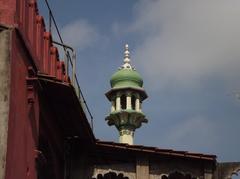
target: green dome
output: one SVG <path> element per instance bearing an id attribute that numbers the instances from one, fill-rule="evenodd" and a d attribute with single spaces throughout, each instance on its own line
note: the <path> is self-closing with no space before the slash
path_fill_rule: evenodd
<path id="1" fill-rule="evenodd" d="M 112 75 L 110 82 L 112 88 L 120 88 L 127 87 L 142 88 L 143 84 L 143 81 L 139 73 L 135 70 L 131 68 L 127 69 L 128 68 L 122 68 Z"/>

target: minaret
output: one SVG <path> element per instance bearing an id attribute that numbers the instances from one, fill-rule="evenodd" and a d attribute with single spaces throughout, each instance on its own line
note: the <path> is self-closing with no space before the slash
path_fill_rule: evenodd
<path id="1" fill-rule="evenodd" d="M 131 65 L 130 54 L 129 49 L 126 43 L 124 54 L 124 64 L 120 67 L 118 71 L 113 74 L 110 81 L 111 89 L 105 94 L 111 103 L 111 110 L 110 114 L 106 117 L 106 121 L 108 121 L 108 126 L 115 125 L 119 132 L 119 143 L 126 143 L 130 145 L 134 144 L 133 143 L 134 133 L 137 128 L 141 127 L 141 123 L 146 123 L 149 121 L 145 117 L 144 113 L 142 111 L 142 101 L 146 99 L 147 95 L 143 87 L 143 81 L 141 77 L 137 71 Z"/>

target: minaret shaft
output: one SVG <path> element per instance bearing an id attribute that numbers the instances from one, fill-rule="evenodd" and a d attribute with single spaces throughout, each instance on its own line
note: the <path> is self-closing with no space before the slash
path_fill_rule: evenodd
<path id="1" fill-rule="evenodd" d="M 119 133 L 119 143 L 126 143 L 130 145 L 133 145 L 134 131 L 126 129 L 122 129 L 124 130 L 120 130 Z"/>

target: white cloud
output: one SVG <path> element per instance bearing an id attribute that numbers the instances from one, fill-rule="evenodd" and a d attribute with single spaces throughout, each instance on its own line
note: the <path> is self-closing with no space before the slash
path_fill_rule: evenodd
<path id="1" fill-rule="evenodd" d="M 159 86 L 157 83 L 161 82 L 161 86 L 174 85 L 191 86 L 195 85 L 203 79 L 213 76 L 218 76 L 227 81 L 234 78 L 238 79 L 239 75 L 240 55 L 240 1 L 238 0 L 203 0 L 199 1 L 187 0 L 167 0 L 169 1 L 153 0 L 149 1 L 143 0 L 135 6 L 136 21 L 130 26 L 129 31 L 140 34 L 143 38 L 143 43 L 137 46 L 136 50 L 133 54 L 135 59 L 140 62 L 140 66 L 145 73 L 144 76 L 148 77 L 148 81 L 152 81 L 154 86 Z"/>
<path id="2" fill-rule="evenodd" d="M 210 149 L 214 147 L 219 141 L 217 133 L 217 126 L 210 120 L 200 116 L 197 116 L 187 120 L 183 120 L 180 124 L 174 126 L 168 131 L 168 135 L 165 138 L 165 143 L 168 143 L 168 145 L 175 145 L 175 147 L 183 149 L 189 149 L 190 146 L 193 150 L 201 149 L 202 150 L 207 148 Z"/>
<path id="3" fill-rule="evenodd" d="M 94 45 L 99 39 L 100 36 L 96 28 L 88 22 L 84 20 L 76 20 L 74 21 L 69 23 L 64 26 L 61 30 L 62 36 L 65 42 L 71 46 L 75 47 L 73 48 L 83 49 L 90 46 Z"/>

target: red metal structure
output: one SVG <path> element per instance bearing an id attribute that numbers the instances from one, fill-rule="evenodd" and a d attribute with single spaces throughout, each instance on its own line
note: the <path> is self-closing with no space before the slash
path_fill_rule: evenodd
<path id="1" fill-rule="evenodd" d="M 3 171 L 1 179 L 35 179 L 39 178 L 50 179 L 56 178 L 63 179 L 66 168 L 64 167 L 66 162 L 64 151 L 68 142 L 72 137 L 76 137 L 83 141 L 85 145 L 91 145 L 94 141 L 94 137 L 88 123 L 84 112 L 69 78 L 64 62 L 59 59 L 58 50 L 53 44 L 51 33 L 46 31 L 44 20 L 38 11 L 36 0 L 0 0 L 0 16 L 1 32 L 7 32 L 8 50 L 8 58 L 6 59 L 9 63 L 10 73 L 6 78 L 10 81 L 8 86 L 9 94 L 9 107 L 8 118 L 6 122 L 7 132 L 2 132 L 7 142 L 7 147 L 5 151 L 3 148 L 1 152 L 4 157 L 0 159 L 3 166 Z"/>

